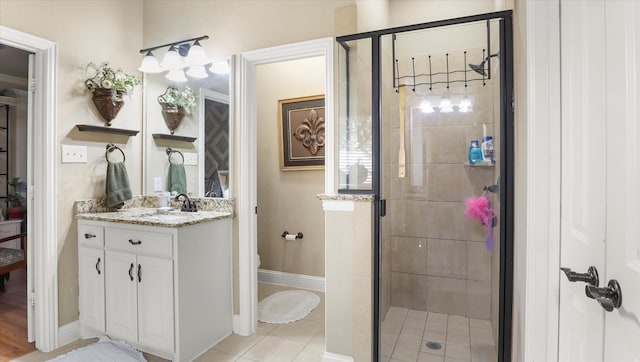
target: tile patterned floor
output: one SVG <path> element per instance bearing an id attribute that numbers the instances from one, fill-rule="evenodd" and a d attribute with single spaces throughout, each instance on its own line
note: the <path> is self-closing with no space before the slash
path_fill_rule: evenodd
<path id="1" fill-rule="evenodd" d="M 196 360 L 200 362 L 237 361 L 245 362 L 254 361 L 289 361 L 320 362 L 325 351 L 324 304 L 324 293 L 312 291 L 320 296 L 321 301 L 318 307 L 302 320 L 285 324 L 269 324 L 259 322 L 257 332 L 251 336 L 246 337 L 233 334 L 214 347 Z M 266 283 L 259 283 L 258 288 L 259 299 L 261 300 L 278 291 L 295 289 Z"/>
<path id="2" fill-rule="evenodd" d="M 383 362 L 409 361 L 414 362 L 459 362 L 463 361 L 478 362 L 497 362 L 496 348 L 492 334 L 490 321 L 424 311 L 410 310 L 405 308 L 391 307 L 382 323 L 381 352 Z M 440 349 L 431 349 L 426 346 L 428 342 L 435 342 L 441 345 Z"/>

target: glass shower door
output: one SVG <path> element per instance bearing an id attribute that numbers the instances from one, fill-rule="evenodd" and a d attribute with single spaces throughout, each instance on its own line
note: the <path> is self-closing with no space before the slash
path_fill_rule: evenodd
<path id="1" fill-rule="evenodd" d="M 408 360 L 448 357 L 463 360 L 497 361 L 498 346 L 500 257 L 498 228 L 499 202 L 497 181 L 500 174 L 500 151 L 490 155 L 489 144 L 496 150 L 500 150 L 500 73 L 498 20 L 476 22 L 381 36 L 380 119 L 380 198 L 386 200 L 386 215 L 380 219 L 379 305 L 381 358 Z M 467 205 L 468 199 L 484 203 L 482 211 L 490 214 L 488 223 L 466 215 L 473 211 Z M 479 146 L 480 160 L 468 159 L 471 143 Z"/>

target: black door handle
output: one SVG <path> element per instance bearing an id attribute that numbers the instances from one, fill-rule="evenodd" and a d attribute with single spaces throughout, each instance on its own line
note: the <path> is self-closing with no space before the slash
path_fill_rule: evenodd
<path id="1" fill-rule="evenodd" d="M 588 297 L 593 299 L 593 296 L 588 292 L 587 287 L 591 286 L 598 287 L 599 281 L 599 277 L 598 272 L 596 267 L 590 266 L 588 269 L 587 273 L 578 273 L 573 271 L 569 268 L 564 267 L 560 268 L 565 274 L 570 282 L 578 282 L 576 281 L 584 282 L 588 284 L 585 288 L 585 295 Z"/>
<path id="2" fill-rule="evenodd" d="M 97 262 L 95 266 L 96 269 L 99 276 L 101 273 L 100 266 L 101 258 L 98 258 Z"/>
<path id="3" fill-rule="evenodd" d="M 619 284 L 614 278 L 608 282 L 608 286 L 602 288 L 590 285 L 586 287 L 587 296 L 597 300 L 602 307 L 604 309 L 609 312 L 613 311 L 614 308 L 619 308 L 622 303 L 622 298 L 621 289 Z"/>
<path id="4" fill-rule="evenodd" d="M 134 241 L 133 239 L 129 239 L 128 242 L 133 245 L 140 245 L 142 243 L 141 240 Z"/>
<path id="5" fill-rule="evenodd" d="M 84 235 L 85 239 L 88 239 L 96 237 L 96 235 L 95 234 L 85 233 Z"/>
<path id="6" fill-rule="evenodd" d="M 141 268 L 141 264 L 138 264 L 137 277 L 138 275 L 138 282 L 141 282 L 141 273 L 142 275 Z"/>
<path id="7" fill-rule="evenodd" d="M 577 281 L 584 282 L 590 285 L 598 287 L 599 282 L 599 278 L 597 268 L 591 265 L 588 269 L 587 273 L 578 273 L 573 271 L 569 268 L 564 267 L 560 268 L 565 274 L 570 282 L 575 282 Z"/>
<path id="8" fill-rule="evenodd" d="M 134 265 L 132 262 L 129 269 L 129 273 L 130 279 L 132 282 L 134 279 L 132 272 L 133 272 Z"/>

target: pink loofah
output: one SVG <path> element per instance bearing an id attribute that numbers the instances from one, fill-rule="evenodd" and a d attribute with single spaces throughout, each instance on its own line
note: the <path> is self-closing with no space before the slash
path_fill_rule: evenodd
<path id="1" fill-rule="evenodd" d="M 494 213 L 491 208 L 490 201 L 487 197 L 482 196 L 480 197 L 474 197 L 466 199 L 466 206 L 465 215 L 470 218 L 480 221 L 487 229 L 487 236 L 485 242 L 486 248 L 489 250 L 493 250 L 494 244 L 494 239 L 492 234 Z"/>

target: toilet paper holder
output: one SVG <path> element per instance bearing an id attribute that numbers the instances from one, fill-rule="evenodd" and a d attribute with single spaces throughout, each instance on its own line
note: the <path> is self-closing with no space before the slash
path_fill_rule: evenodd
<path id="1" fill-rule="evenodd" d="M 295 240 L 304 238 L 303 237 L 303 234 L 300 232 L 299 232 L 296 234 L 291 234 L 287 231 L 284 231 L 281 235 L 281 237 L 286 238 L 287 238 L 288 235 L 294 235 L 295 239 Z"/>

